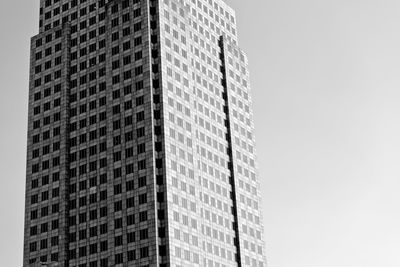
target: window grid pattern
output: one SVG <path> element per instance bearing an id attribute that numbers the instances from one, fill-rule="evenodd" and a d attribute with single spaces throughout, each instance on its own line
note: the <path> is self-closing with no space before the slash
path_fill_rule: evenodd
<path id="1" fill-rule="evenodd" d="M 58 262 L 67 266 L 91 267 L 122 266 L 242 266 L 261 267 L 265 265 L 263 234 L 254 140 L 249 77 L 247 60 L 237 43 L 235 12 L 221 0 L 40 0 L 39 35 L 32 37 L 30 83 L 24 266 L 46 262 Z"/>

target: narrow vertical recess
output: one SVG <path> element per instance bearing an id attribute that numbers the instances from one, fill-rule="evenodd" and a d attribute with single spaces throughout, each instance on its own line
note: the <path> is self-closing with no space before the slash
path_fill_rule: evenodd
<path id="1" fill-rule="evenodd" d="M 70 134 L 69 128 L 70 120 L 70 72 L 71 62 L 70 58 L 71 48 L 71 28 L 69 23 L 67 23 L 62 26 L 63 38 L 63 63 L 62 61 L 63 66 L 62 70 L 63 82 L 61 90 L 61 109 L 62 115 L 61 130 L 62 128 L 61 136 L 64 137 L 62 141 L 63 143 L 61 147 L 61 162 L 64 162 L 63 170 L 60 173 L 60 181 L 62 182 L 60 186 L 61 195 L 63 196 L 62 203 L 62 207 L 64 215 L 60 218 L 64 233 L 62 236 L 64 240 L 64 249 L 61 254 L 59 261 L 63 261 L 65 267 L 69 266 L 68 256 L 69 246 L 69 239 L 68 241 L 69 231 L 68 221 L 69 215 L 69 187 L 70 183 L 69 176 L 69 171 L 70 167 L 69 160 L 70 148 L 69 144 Z"/>
<path id="2" fill-rule="evenodd" d="M 227 153 L 229 157 L 229 163 L 228 163 L 230 174 L 230 178 L 229 176 L 232 191 L 231 196 L 233 203 L 232 211 L 234 218 L 233 226 L 235 233 L 235 245 L 237 249 L 237 258 L 238 266 L 240 267 L 242 266 L 241 261 L 240 240 L 239 233 L 238 212 L 236 190 L 236 185 L 234 169 L 233 162 L 232 137 L 230 117 L 229 108 L 229 97 L 227 83 L 226 61 L 225 56 L 225 43 L 224 38 L 222 35 L 219 40 L 220 51 L 221 69 L 222 78 L 221 83 L 224 89 L 223 94 L 223 98 L 225 102 L 224 108 L 224 112 L 226 116 L 225 125 L 227 130 L 226 139 L 228 143 Z"/>

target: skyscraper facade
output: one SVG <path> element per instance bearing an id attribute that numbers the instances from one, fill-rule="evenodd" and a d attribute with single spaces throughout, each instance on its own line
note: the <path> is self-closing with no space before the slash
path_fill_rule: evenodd
<path id="1" fill-rule="evenodd" d="M 40 33 L 31 39 L 31 49 L 24 257 L 24 266 L 62 266 L 95 267 L 118 266 L 203 266 L 212 267 L 245 266 L 259 267 L 266 266 L 255 148 L 248 65 L 246 56 L 238 46 L 235 12 L 221 0 L 40 0 Z"/>

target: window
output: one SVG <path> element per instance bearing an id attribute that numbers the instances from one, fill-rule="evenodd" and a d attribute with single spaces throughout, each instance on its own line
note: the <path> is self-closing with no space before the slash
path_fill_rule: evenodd
<path id="1" fill-rule="evenodd" d="M 118 195 L 122 193 L 122 185 L 120 184 L 116 185 L 114 187 L 114 195 Z"/>
<path id="2" fill-rule="evenodd" d="M 134 181 L 133 180 L 131 181 L 127 181 L 126 184 L 126 191 L 130 191 L 134 190 Z"/>
<path id="3" fill-rule="evenodd" d="M 135 232 L 130 232 L 132 233 L 128 233 L 127 236 L 127 242 L 130 243 L 135 242 Z"/>
<path id="4" fill-rule="evenodd" d="M 132 174 L 134 171 L 134 167 L 133 163 L 131 164 L 126 165 L 126 174 L 129 175 L 127 174 Z"/>
<path id="5" fill-rule="evenodd" d="M 142 112 L 139 112 L 136 114 L 136 118 L 137 122 L 143 121 L 145 117 L 144 112 L 145 111 L 140 111 Z"/>
<path id="6" fill-rule="evenodd" d="M 139 205 L 147 203 L 147 194 L 145 193 L 140 195 L 139 196 Z"/>
<path id="7" fill-rule="evenodd" d="M 139 234 L 140 240 L 144 240 L 148 238 L 148 229 L 142 229 L 144 230 L 140 230 Z"/>
<path id="8" fill-rule="evenodd" d="M 131 208 L 134 207 L 134 197 L 130 197 L 128 198 L 127 198 L 126 202 L 127 208 Z M 134 224 L 134 221 L 133 222 Z"/>
<path id="9" fill-rule="evenodd" d="M 135 68 L 135 76 L 138 76 L 142 74 L 143 72 L 143 66 L 139 66 Z"/>
<path id="10" fill-rule="evenodd" d="M 139 177 L 138 184 L 139 187 L 143 187 L 146 186 L 147 183 L 146 178 L 144 175 L 143 177 Z"/>
<path id="11" fill-rule="evenodd" d="M 147 211 L 142 211 L 144 212 L 140 212 L 139 215 L 139 222 L 142 222 L 147 221 Z"/>
<path id="12" fill-rule="evenodd" d="M 137 46 L 141 45 L 142 43 L 142 38 L 140 35 L 138 38 L 137 36 L 134 40 L 134 45 Z"/>
<path id="13" fill-rule="evenodd" d="M 140 258 L 144 258 L 149 256 L 149 248 L 147 247 L 142 247 L 144 248 L 140 248 Z"/>
<path id="14" fill-rule="evenodd" d="M 124 109 L 127 110 L 131 109 L 132 107 L 132 101 L 126 101 L 124 104 Z"/>
<path id="15" fill-rule="evenodd" d="M 37 243 L 36 242 L 32 242 L 29 244 L 29 248 L 30 252 L 33 252 L 37 250 Z"/>
<path id="16" fill-rule="evenodd" d="M 118 169 L 114 169 L 114 178 L 118 178 L 122 176 L 122 169 L 120 168 L 116 168 Z"/>
<path id="17" fill-rule="evenodd" d="M 123 58 L 123 64 L 126 65 L 130 64 L 131 62 L 131 56 L 127 56 Z"/>
<path id="18" fill-rule="evenodd" d="M 115 264 L 119 264 L 123 263 L 123 254 L 121 253 L 117 254 L 115 256 Z"/>
<path id="19" fill-rule="evenodd" d="M 136 132 L 137 132 L 137 138 L 139 138 L 145 136 L 145 128 L 143 127 L 139 128 L 138 128 Z"/>
<path id="20" fill-rule="evenodd" d="M 116 18 L 112 20 L 111 23 L 112 27 L 115 27 L 119 25 L 119 18 Z"/>
<path id="21" fill-rule="evenodd" d="M 97 244 L 90 244 L 89 251 L 90 254 L 94 254 L 97 253 Z"/>
<path id="22" fill-rule="evenodd" d="M 130 29 L 131 28 L 127 27 L 123 29 L 123 36 L 129 36 L 131 33 Z"/>
<path id="23" fill-rule="evenodd" d="M 137 97 L 136 100 L 136 106 L 139 106 L 144 104 L 144 96 L 139 96 L 141 97 Z"/>
<path id="24" fill-rule="evenodd" d="M 114 228 L 117 229 L 122 228 L 122 218 L 117 218 L 116 220 L 115 218 L 114 224 Z M 122 235 L 121 237 L 121 246 L 122 244 Z"/>
<path id="25" fill-rule="evenodd" d="M 142 51 L 138 51 L 140 52 L 136 52 L 135 55 L 135 59 L 136 61 L 142 59 Z"/>
<path id="26" fill-rule="evenodd" d="M 129 13 L 127 13 L 123 15 L 122 18 L 123 23 L 130 21 L 130 18 Z"/>
<path id="27" fill-rule="evenodd" d="M 94 220 L 97 219 L 97 210 L 91 210 L 89 214 L 90 214 L 90 220 Z"/>
<path id="28" fill-rule="evenodd" d="M 145 143 L 141 143 L 143 144 L 139 144 L 137 147 L 137 154 L 139 154 L 144 153 L 146 149 L 145 148 Z"/>
<path id="29" fill-rule="evenodd" d="M 142 170 L 146 169 L 146 161 L 144 160 L 142 160 L 138 162 L 138 170 Z"/>
<path id="30" fill-rule="evenodd" d="M 123 44 L 123 50 L 125 51 L 130 49 L 131 47 L 131 45 L 129 41 L 125 42 Z"/>
<path id="31" fill-rule="evenodd" d="M 102 241 L 100 244 L 100 251 L 102 252 L 107 251 L 108 247 L 108 245 L 107 241 Z"/>
<path id="32" fill-rule="evenodd" d="M 134 26 L 134 32 L 136 32 L 140 30 L 141 30 L 142 26 L 141 22 L 137 22 L 139 23 L 135 23 Z"/>
<path id="33" fill-rule="evenodd" d="M 123 210 L 122 209 L 122 201 L 118 201 L 114 203 L 114 210 L 115 212 Z"/>
<path id="34" fill-rule="evenodd" d="M 116 33 L 113 33 L 111 37 L 112 41 L 117 41 L 119 38 L 119 32 L 114 32 Z"/>

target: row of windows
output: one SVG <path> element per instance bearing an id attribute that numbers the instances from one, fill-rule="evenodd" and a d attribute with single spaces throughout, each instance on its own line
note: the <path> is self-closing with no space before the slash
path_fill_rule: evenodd
<path id="1" fill-rule="evenodd" d="M 88 33 L 90 34 L 84 33 L 79 36 L 79 40 L 80 44 L 81 44 L 89 40 L 91 40 L 96 38 L 96 30 L 93 30 Z M 89 53 L 91 53 L 103 48 L 106 46 L 105 40 L 100 40 L 98 43 L 98 50 L 96 47 L 96 43 L 88 45 L 89 49 Z M 130 27 L 126 27 L 122 29 L 122 37 L 131 36 L 131 29 Z M 120 32 L 115 32 L 111 34 L 111 39 L 113 42 L 119 40 L 120 36 Z M 78 38 L 73 38 L 70 43 L 72 48 L 76 47 L 78 44 Z M 136 47 L 142 43 L 141 37 L 138 37 L 133 40 Z M 101 35 L 105 34 L 106 30 L 105 26 L 103 26 L 98 28 L 99 35 Z M 138 23 L 134 25 L 134 32 L 138 32 L 141 28 L 141 25 L 142 24 Z M 51 55 L 51 50 L 45 53 L 45 54 L 50 53 Z"/>
<path id="2" fill-rule="evenodd" d="M 48 191 L 45 191 L 41 192 L 41 201 L 45 201 L 49 200 L 50 196 L 50 192 Z M 51 196 L 52 198 L 56 198 L 59 197 L 60 192 L 58 187 L 51 190 Z M 39 194 L 33 194 L 35 195 L 31 195 L 31 204 L 37 204 L 39 201 Z M 57 209 L 59 208 L 54 208 Z"/>
<path id="3" fill-rule="evenodd" d="M 56 30 L 54 34 L 47 34 L 44 38 L 40 38 L 35 41 L 36 47 L 39 47 L 43 45 L 44 44 L 43 40 L 44 41 L 46 42 L 44 43 L 49 43 L 56 39 L 60 38 L 62 35 L 62 31 L 60 30 Z"/>
<path id="4" fill-rule="evenodd" d="M 58 262 L 59 258 L 59 253 L 57 252 L 55 252 L 50 255 L 50 261 L 53 262 Z M 40 262 L 48 262 L 48 256 L 46 255 L 42 255 L 44 256 L 40 256 L 39 261 Z M 29 259 L 29 264 L 35 264 L 35 261 L 36 263 L 38 259 L 34 258 L 30 258 L 32 259 Z M 105 265 L 104 267 L 106 267 Z"/>
<path id="5" fill-rule="evenodd" d="M 70 249 L 69 252 L 68 257 L 70 260 L 75 258 L 84 257 L 102 252 L 108 251 L 108 241 L 103 241 L 98 244 L 91 244 L 87 247 L 80 247 L 76 250 L 77 249 Z M 49 246 L 53 247 L 59 244 L 58 240 L 58 236 L 51 238 L 49 243 L 47 239 L 40 240 L 39 242 L 31 242 L 29 245 L 30 252 L 34 252 L 39 249 L 41 250 L 48 249 Z M 143 247 L 139 249 L 139 258 L 145 258 L 149 256 L 149 251 L 148 247 Z M 130 250 L 127 254 L 128 261 L 136 260 L 136 255 L 135 250 Z M 115 254 L 115 263 L 118 264 L 123 263 L 123 254 Z M 116 247 L 122 245 L 122 236 L 116 236 L 114 244 Z M 146 235 L 147 228 L 146 230 L 141 230 L 141 237 Z M 127 235 L 128 239 L 131 235 L 131 232 Z M 142 239 L 142 240 L 147 239 L 147 237 Z"/>
<path id="6" fill-rule="evenodd" d="M 86 213 L 80 214 L 77 218 L 74 214 L 68 218 L 68 225 L 71 226 L 82 223 L 86 223 L 88 220 L 91 221 L 97 220 L 98 218 L 102 218 L 107 217 L 108 211 L 107 207 L 101 207 L 99 210 L 95 209 L 89 211 L 89 217 Z M 126 216 L 126 222 L 127 226 L 135 224 L 135 214 L 131 214 Z M 143 222 L 147 220 L 147 211 L 139 212 L 138 215 L 139 223 Z M 122 211 L 122 201 L 115 201 L 114 204 L 114 212 Z M 117 229 L 122 228 L 123 224 L 122 218 L 120 218 L 115 220 L 114 228 Z M 143 194 L 139 196 L 139 204 L 142 205 L 147 203 L 147 194 Z M 126 200 L 128 210 L 134 206 L 134 198 L 131 197 Z M 76 200 L 70 200 L 69 207 L 70 211 L 76 209 L 76 207 L 70 205 L 76 205 Z M 84 207 L 87 203 L 83 203 L 83 205 L 79 207 Z M 85 202 L 86 202 L 86 198 L 84 198 Z M 82 198 L 80 198 L 80 203 L 81 201 Z M 79 221 L 76 220 L 79 219 Z"/>
<path id="7" fill-rule="evenodd" d="M 43 161 L 41 165 L 41 170 L 44 171 L 50 169 L 51 166 L 52 166 L 54 168 L 58 166 L 60 166 L 60 157 L 55 157 L 51 160 L 53 161 L 47 160 Z M 38 163 L 32 165 L 32 173 L 34 174 L 39 172 L 40 168 L 40 164 Z M 51 165 L 50 167 L 50 163 Z"/>
<path id="8" fill-rule="evenodd" d="M 137 259 L 137 256 L 141 259 L 149 257 L 149 247 L 143 247 L 139 249 L 139 255 L 137 255 L 135 250 L 129 250 L 126 254 L 126 259 L 129 263 L 129 261 L 133 261 Z M 87 248 L 85 247 L 80 247 L 78 250 L 78 254 L 75 249 L 69 251 L 69 253 L 68 257 L 70 260 L 75 259 L 81 257 L 85 257 L 88 255 Z M 116 253 L 114 257 L 115 264 L 122 264 L 124 261 L 124 254 L 122 253 Z M 97 250 L 97 245 L 91 245 L 91 247 L 89 247 L 89 254 L 94 254 L 98 253 Z M 93 266 L 98 266 L 96 265 L 90 265 Z M 86 266 L 86 264 L 83 265 Z M 81 265 L 78 266 L 81 267 Z"/>
<path id="9" fill-rule="evenodd" d="M 58 220 L 55 220 L 51 222 L 46 222 L 39 225 L 41 226 L 35 225 L 37 226 L 31 226 L 30 229 L 30 236 L 35 236 L 41 234 L 46 233 L 49 231 L 55 230 L 58 229 L 58 224 L 59 224 Z"/>
<path id="10" fill-rule="evenodd" d="M 88 229 L 80 230 L 79 229 L 78 236 L 74 233 L 69 234 L 69 240 L 74 243 L 77 239 L 82 240 L 98 236 L 98 226 L 93 226 Z M 126 243 L 132 243 L 134 242 L 148 239 L 149 235 L 148 233 L 148 229 L 143 229 L 136 232 L 130 232 L 126 234 Z M 98 244 L 90 244 L 90 254 L 98 253 L 96 248 L 99 244 L 100 249 L 100 253 L 108 250 L 108 241 L 103 241 Z M 122 235 L 114 236 L 114 241 L 113 245 L 116 247 L 124 245 L 124 238 Z M 100 230 L 100 234 L 105 234 L 108 230 L 103 228 L 102 226 L 107 226 L 105 225 L 101 225 Z M 89 234 L 87 233 L 89 229 Z"/>
<path id="11" fill-rule="evenodd" d="M 80 135 L 78 141 L 78 137 L 71 138 L 69 143 L 70 147 L 75 147 L 78 143 L 81 144 L 87 142 L 87 140 L 91 141 L 95 140 L 99 137 L 106 136 L 107 131 L 105 126 L 100 128 L 97 133 L 97 130 L 93 130 L 88 133 L 84 133 Z M 81 149 L 79 152 L 79 158 L 82 159 L 86 158 L 88 155 L 93 156 L 97 154 L 97 151 L 101 152 L 105 152 L 107 149 L 106 143 L 105 142 L 98 144 L 98 150 L 96 145 L 92 146 L 87 149 Z M 133 141 L 133 131 L 125 133 L 125 142 Z M 125 157 L 128 158 L 133 156 L 133 147 L 125 149 Z M 145 152 L 145 144 L 141 144 L 137 146 L 137 155 Z M 50 153 L 50 145 L 46 145 L 42 147 L 42 155 L 46 155 Z M 137 139 L 144 136 L 144 128 L 138 128 L 136 132 Z M 32 158 L 38 158 L 40 155 L 40 150 L 41 149 L 37 148 L 32 151 Z M 50 130 L 43 132 L 43 141 L 50 140 Z M 73 162 L 77 160 L 77 152 L 70 153 L 69 161 Z M 53 152 L 60 150 L 60 142 L 53 142 Z M 33 144 L 40 143 L 40 134 L 38 134 L 33 136 Z M 60 127 L 53 128 L 53 137 L 60 135 Z M 114 145 L 121 144 L 121 136 L 115 136 L 114 139 Z M 121 160 L 121 155 L 117 153 L 114 156 L 114 160 L 117 161 Z M 161 151 L 161 145 L 156 142 L 156 151 Z M 73 130 L 75 126 L 69 127 Z M 86 137 L 89 136 L 89 139 Z"/>
<path id="12" fill-rule="evenodd" d="M 43 111 L 45 112 L 51 110 L 51 102 L 48 102 L 43 104 Z M 61 100 L 62 99 L 58 98 L 54 100 L 53 104 L 53 108 L 59 107 L 61 104 Z M 38 106 L 34 107 L 34 113 L 32 114 L 36 115 L 40 114 L 41 110 L 41 106 Z"/>
<path id="13" fill-rule="evenodd" d="M 48 185 L 50 181 L 50 177 L 49 175 L 45 175 L 41 177 L 42 181 L 42 185 Z M 59 181 L 60 177 L 60 173 L 58 172 L 54 172 L 52 175 L 52 182 L 56 182 Z M 31 182 L 32 184 L 32 188 L 38 188 L 39 186 L 39 178 L 33 178 Z"/>
<path id="14" fill-rule="evenodd" d="M 49 185 L 50 181 L 50 179 L 49 175 L 44 175 L 46 176 L 41 177 L 41 185 L 44 186 Z M 34 189 L 39 187 L 39 178 L 34 178 L 36 179 L 32 179 L 31 184 L 31 188 Z M 59 180 L 59 174 L 58 172 L 54 174 L 53 173 L 53 177 L 52 182 L 55 182 Z"/>
<path id="15" fill-rule="evenodd" d="M 49 216 L 49 210 L 53 214 L 57 214 L 60 212 L 57 209 L 57 204 L 53 204 L 55 205 L 54 207 L 56 208 L 51 208 L 51 211 L 50 209 L 49 206 L 47 206 L 40 208 L 40 217 L 43 218 Z M 33 220 L 38 219 L 39 217 L 39 211 L 37 208 L 36 210 L 32 210 L 30 215 L 30 219 Z M 57 227 L 58 229 L 58 224 Z"/>
<path id="16" fill-rule="evenodd" d="M 52 51 L 53 51 L 52 47 L 51 47 L 44 49 L 44 57 L 46 57 L 52 55 Z M 54 53 L 61 51 L 62 47 L 61 43 L 54 45 Z M 41 51 L 35 53 L 35 59 L 38 60 L 42 59 L 43 55 L 43 52 Z M 45 61 L 45 70 L 49 69 L 52 67 L 52 63 L 51 61 L 47 61 L 46 63 Z M 39 65 L 35 67 L 35 74 L 36 74 L 42 71 L 42 65 Z M 55 65 L 58 65 L 61 59 L 59 56 L 55 61 Z"/>
<path id="17" fill-rule="evenodd" d="M 106 120 L 106 112 L 102 112 L 97 116 L 97 114 L 91 116 L 87 119 L 85 118 L 78 121 L 80 122 L 73 122 L 69 125 L 69 129 L 71 133 L 79 129 L 83 129 L 89 125 L 93 125 L 97 123 L 97 117 L 100 122 Z M 123 122 L 125 126 L 133 125 L 134 119 L 133 114 L 124 118 Z M 144 111 L 136 112 L 136 124 L 145 120 L 145 115 Z M 113 130 L 121 129 L 122 125 L 122 120 L 117 120 L 113 122 Z M 101 127 L 99 136 L 104 136 L 106 133 L 106 129 Z M 43 125 L 47 125 L 50 123 L 49 118 L 50 116 L 44 118 Z M 34 122 L 34 129 L 40 128 L 40 120 Z M 58 116 L 54 116 L 54 121 L 59 121 Z M 79 143 L 86 142 L 85 140 Z M 74 143 L 76 144 L 76 140 Z M 73 146 L 72 144 L 69 145 Z"/>
<path id="18" fill-rule="evenodd" d="M 49 11 L 44 14 L 44 19 L 47 20 L 51 19 L 52 15 L 56 16 L 60 14 L 60 7 L 57 7 Z M 79 16 L 87 16 L 87 8 L 85 7 L 79 10 Z M 70 16 L 70 20 L 73 21 L 78 19 L 78 12 L 73 12 Z M 141 15 L 141 11 L 139 7 L 139 9 L 134 9 L 133 16 L 137 17 Z M 96 4 L 89 5 L 89 13 L 96 11 Z M 89 24 L 92 25 L 96 24 L 96 16 L 89 18 Z M 99 21 L 105 20 L 106 14 L 105 12 L 99 14 Z M 62 11 L 64 12 L 69 10 L 67 3 L 62 6 Z M 129 14 L 124 14 L 123 18 L 125 22 L 129 21 Z M 62 18 L 62 22 L 64 23 L 68 22 L 68 15 Z M 85 21 L 80 24 L 81 28 L 86 28 L 87 23 Z M 129 6 L 129 2 L 125 1 L 123 2 L 124 9 Z M 72 26 L 72 33 L 76 32 L 77 30 L 76 26 Z M 53 22 L 54 26 L 59 26 L 59 20 Z M 45 29 L 47 30 L 51 28 L 51 25 L 46 25 Z M 42 26 L 43 22 L 41 19 L 40 26 Z M 139 1 L 135 1 L 135 4 L 140 2 Z M 42 15 L 43 10 L 42 8 L 41 13 Z"/>
<path id="19" fill-rule="evenodd" d="M 49 125 L 52 122 L 51 117 L 53 117 L 53 122 L 54 122 L 60 121 L 61 117 L 61 113 L 59 112 L 58 112 L 51 115 L 44 117 L 42 121 L 43 122 L 43 126 Z M 33 129 L 37 129 L 41 127 L 41 120 L 35 120 L 33 123 Z"/>
<path id="20" fill-rule="evenodd" d="M 99 0 L 97 6 L 96 3 L 90 4 L 88 8 L 89 12 L 93 12 L 97 10 L 97 7 L 100 8 L 104 7 L 106 2 L 105 0 Z M 66 3 L 62 5 L 62 11 L 67 11 L 70 9 L 68 8 L 73 8 L 77 6 L 78 4 L 78 0 L 73 0 L 69 2 L 71 3 Z M 55 4 L 61 1 L 59 0 L 46 0 L 45 4 L 45 8 L 46 8 L 50 7 L 53 3 Z M 130 6 L 130 2 L 129 0 L 126 0 L 122 1 L 122 6 L 124 9 L 129 7 Z M 117 13 L 118 11 L 118 5 L 114 5 L 113 7 L 112 5 L 112 13 Z M 134 0 L 132 4 L 137 4 L 141 2 L 141 0 Z M 86 0 L 80 0 L 80 5 L 88 1 Z"/>
<path id="21" fill-rule="evenodd" d="M 84 133 L 80 135 L 78 141 L 78 137 L 72 137 L 69 142 L 70 147 L 75 147 L 78 143 L 81 144 L 87 142 L 87 137 L 89 134 L 89 141 L 97 139 L 97 130 L 93 130 L 88 133 Z M 89 156 L 93 156 L 97 154 L 97 145 L 89 147 L 87 154 L 86 149 L 81 151 L 79 156 L 82 158 L 86 158 L 89 153 Z M 144 127 L 136 129 L 136 137 L 139 138 L 145 136 L 145 131 Z M 133 141 L 133 131 L 125 132 L 125 142 Z M 99 137 L 106 136 L 107 132 L 105 125 L 98 130 Z M 46 155 L 50 153 L 50 145 L 46 145 L 42 147 L 42 154 Z M 107 148 L 106 143 L 100 143 L 98 146 L 100 153 L 106 151 Z M 37 148 L 32 151 L 32 157 L 36 158 L 40 156 L 40 150 L 41 149 Z M 125 152 L 125 157 L 133 157 L 133 148 L 128 148 Z M 121 144 L 121 136 L 115 136 L 113 142 L 115 146 Z M 50 130 L 43 132 L 43 141 L 50 139 Z M 60 142 L 54 142 L 53 145 L 53 152 L 60 150 Z M 40 142 L 40 134 L 38 134 L 33 136 L 33 144 L 36 144 Z M 60 135 L 60 127 L 53 128 L 53 137 Z M 70 160 L 74 162 L 77 158 L 73 152 L 70 156 Z M 143 144 L 138 147 L 138 152 L 144 153 L 144 148 Z M 160 148 L 155 150 L 160 151 Z M 159 145 L 156 147 L 160 147 Z M 141 117 L 142 115 L 138 116 Z"/>
<path id="22" fill-rule="evenodd" d="M 43 132 L 42 136 L 42 140 L 45 141 L 49 139 L 50 139 L 50 130 L 47 130 Z M 54 127 L 53 132 L 53 137 L 59 136 L 60 134 L 60 127 L 58 126 L 59 127 Z M 39 143 L 40 141 L 40 134 L 37 134 L 32 137 L 33 141 L 33 144 Z M 58 150 L 56 148 L 60 146 L 55 143 L 54 144 L 54 150 Z"/>
<path id="23" fill-rule="evenodd" d="M 106 14 L 107 13 L 103 12 L 98 14 L 98 19 L 96 19 L 96 16 L 90 18 L 89 20 L 89 24 L 90 26 L 96 24 L 96 20 L 100 23 L 106 19 Z M 68 22 L 69 21 L 76 21 L 78 18 L 78 14 L 77 12 L 73 12 L 70 16 L 66 15 L 62 17 L 62 23 L 64 24 Z M 78 24 L 77 26 L 76 24 L 71 26 L 71 33 L 76 33 L 78 30 Z M 80 23 L 80 28 L 83 29 L 87 28 L 87 21 L 85 20 Z M 60 25 L 60 20 L 54 20 L 53 25 L 53 27 L 56 27 Z M 51 14 L 52 13 L 48 12 L 45 15 L 45 20 L 49 20 L 51 18 Z M 46 31 L 51 29 L 51 25 L 49 24 L 44 27 Z M 40 19 L 39 26 L 42 27 L 43 23 L 42 19 L 41 21 Z M 41 43 L 36 43 L 37 47 L 41 45 Z"/>
<path id="24" fill-rule="evenodd" d="M 85 143 L 87 140 L 87 133 L 83 133 L 78 137 L 72 137 L 69 141 L 70 146 L 72 147 L 77 146 L 77 145 L 79 141 L 79 144 Z M 124 134 L 125 142 L 133 141 L 134 139 L 134 131 L 129 131 Z M 145 136 L 145 130 L 144 126 L 136 129 L 136 138 L 140 138 Z M 120 135 L 113 137 L 113 145 L 116 146 L 121 144 L 122 143 L 122 139 Z M 105 127 L 101 127 L 99 130 L 99 135 L 101 136 L 105 136 L 107 132 Z M 89 140 L 95 140 L 93 139 L 97 134 L 94 130 L 89 132 Z M 103 148 L 99 147 L 100 152 L 101 151 L 105 151 L 106 147 Z M 89 149 L 89 153 L 92 154 L 92 152 Z M 157 127 L 157 132 L 158 134 L 159 130 Z M 92 149 L 97 150 L 94 148 L 90 148 Z M 94 155 L 96 153 L 94 152 L 93 152 Z M 104 145 L 99 144 L 102 146 Z"/>
<path id="25" fill-rule="evenodd" d="M 58 203 L 49 206 L 45 206 L 39 209 L 32 210 L 30 216 L 30 220 L 35 220 L 39 218 L 39 210 L 40 212 L 40 217 L 43 218 L 48 216 L 51 214 L 58 214 L 60 208 Z M 99 219 L 97 218 L 107 217 L 107 207 L 103 207 L 98 210 L 96 209 L 90 210 L 89 215 L 89 220 L 92 221 Z M 138 198 L 138 204 L 143 205 L 147 203 L 147 194 L 141 194 Z M 147 221 L 147 211 L 143 211 L 138 213 L 139 220 L 137 221 L 142 222 Z M 122 201 L 115 201 L 114 204 L 114 212 L 122 211 Z M 127 208 L 133 208 L 135 203 L 134 197 L 129 197 L 126 201 Z M 70 216 L 68 219 L 68 225 L 72 226 L 77 224 L 76 216 Z M 135 215 L 133 214 L 127 216 L 127 224 L 131 225 L 135 223 Z M 72 210 L 76 209 L 76 200 L 70 200 L 68 204 L 68 209 Z M 87 205 L 86 198 L 87 197 L 83 197 L 78 200 L 81 207 L 82 207 Z M 58 220 L 52 221 L 52 230 L 57 229 L 58 227 Z M 122 219 L 120 219 L 120 223 L 116 225 L 121 225 L 118 228 L 122 227 Z M 85 221 L 81 221 L 86 223 L 86 218 Z M 162 198 L 159 202 L 161 202 Z"/>
<path id="26" fill-rule="evenodd" d="M 37 101 L 43 98 L 49 97 L 51 94 L 51 89 L 49 88 L 45 88 L 43 91 L 43 95 L 42 92 L 36 92 L 34 95 L 34 101 Z M 54 94 L 59 93 L 61 90 L 61 84 L 56 84 L 53 89 L 54 90 Z"/>
<path id="27" fill-rule="evenodd" d="M 51 6 L 53 3 L 55 4 L 61 1 L 59 0 L 46 0 L 45 2 L 45 6 L 46 8 Z M 72 8 L 77 6 L 78 4 L 78 0 L 73 0 L 69 2 L 71 3 L 70 7 Z M 98 7 L 102 7 L 105 6 L 106 1 L 104 0 L 99 0 L 98 3 Z M 96 4 L 93 4 L 89 6 L 90 11 L 95 11 L 96 9 Z M 67 3 L 63 5 L 63 9 L 65 9 L 65 11 L 69 9 L 69 3 Z M 86 0 L 79 0 L 79 3 L 82 4 L 88 1 Z"/>
<path id="28" fill-rule="evenodd" d="M 77 192 L 77 190 L 82 191 L 86 190 L 93 187 L 97 186 L 97 177 L 92 177 L 89 181 L 89 188 L 88 185 L 87 180 L 80 181 L 78 189 L 76 183 L 71 184 L 69 187 L 69 193 L 73 194 Z M 129 192 L 135 189 L 135 180 L 131 180 L 126 182 L 124 190 L 122 184 L 114 185 L 114 195 L 120 195 L 124 191 Z M 138 177 L 138 188 L 145 187 L 147 184 L 147 180 L 145 176 Z M 41 201 L 45 201 L 49 200 L 50 196 L 50 192 L 49 190 L 41 192 Z M 97 193 L 89 194 L 89 204 L 97 203 Z M 52 198 L 59 197 L 60 192 L 58 187 L 51 190 L 51 194 Z M 31 204 L 37 204 L 39 201 L 39 194 L 35 194 L 31 196 Z M 107 199 L 107 190 L 100 192 L 99 196 L 99 200 L 102 201 Z M 37 178 L 32 180 L 32 189 L 39 188 L 39 179 Z M 79 198 L 79 207 L 87 204 L 86 196 Z M 42 185 L 44 186 L 49 184 L 49 176 L 42 176 Z M 143 195 L 139 197 L 139 203 L 142 204 L 146 203 L 147 196 Z M 107 176 L 100 176 L 100 184 L 107 184 Z M 70 208 L 76 207 L 75 200 L 70 201 Z M 163 180 L 159 176 L 156 181 L 161 181 Z M 160 203 L 162 200 L 164 198 L 160 196 Z M 128 203 L 132 203 L 133 199 Z M 53 208 L 54 210 L 59 208 Z M 131 206 L 131 204 L 128 205 Z"/>
<path id="29" fill-rule="evenodd" d="M 84 164 L 79 166 L 79 168 L 70 168 L 69 175 L 70 178 L 77 177 L 78 174 L 81 175 L 85 174 L 89 172 L 94 172 L 98 170 L 98 168 L 103 168 L 107 167 L 107 158 L 103 158 L 99 160 L 99 162 L 95 161 L 91 162 L 88 164 Z M 136 170 L 135 168 L 135 164 L 132 163 L 125 166 L 125 174 L 127 175 L 135 173 L 137 171 L 141 171 L 146 169 L 146 160 L 138 160 Z M 113 172 L 114 178 L 118 178 L 122 177 L 122 168 L 116 168 Z M 32 172 L 35 173 L 39 172 L 39 164 L 35 164 L 33 168 L 32 167 Z M 156 161 L 156 168 L 161 168 L 162 166 L 162 162 L 163 161 L 160 160 Z M 45 170 L 47 169 L 42 169 Z"/>
<path id="30" fill-rule="evenodd" d="M 52 74 L 48 74 L 44 76 L 43 83 L 44 84 L 45 84 L 49 83 L 53 81 L 53 79 L 55 80 L 61 78 L 61 70 L 56 70 L 52 76 Z M 42 84 L 42 78 L 39 78 L 34 81 L 34 86 L 37 87 L 41 86 Z M 56 64 L 58 65 L 61 64 L 61 60 L 60 62 Z"/>
<path id="31" fill-rule="evenodd" d="M 90 188 L 97 186 L 97 177 L 93 177 L 89 179 L 89 184 L 87 180 L 82 180 L 77 183 L 72 183 L 69 187 L 69 193 L 72 194 L 76 193 L 78 191 L 85 191 Z M 128 180 L 125 184 L 125 192 L 133 191 L 135 188 L 135 180 Z M 137 184 L 138 182 L 138 188 L 145 187 L 147 184 L 147 180 L 146 176 L 142 176 L 138 178 Z M 122 184 L 118 184 L 114 186 L 114 195 L 122 194 L 123 190 Z M 107 190 L 105 190 L 100 192 L 100 201 L 107 200 Z M 100 184 L 107 184 L 107 176 L 100 175 Z M 97 195 L 98 194 L 94 193 L 90 195 L 90 202 L 97 202 Z"/>

